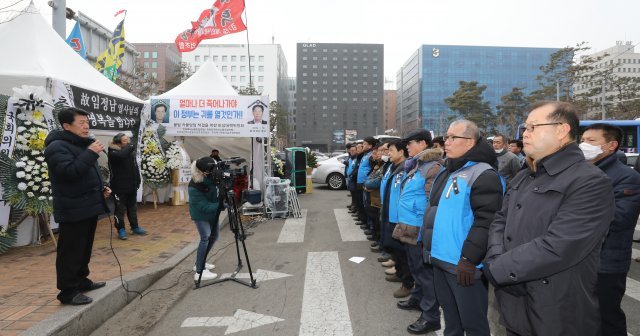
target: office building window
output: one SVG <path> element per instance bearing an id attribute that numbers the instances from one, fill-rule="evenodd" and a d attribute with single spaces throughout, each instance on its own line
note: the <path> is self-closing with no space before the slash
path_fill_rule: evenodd
<path id="1" fill-rule="evenodd" d="M 205 54 L 204 59 L 205 62 L 209 60 L 209 56 L 207 54 L 206 56 Z"/>
<path id="2" fill-rule="evenodd" d="M 158 54 L 155 50 L 153 53 L 152 51 L 152 58 L 158 58 Z"/>
<path id="3" fill-rule="evenodd" d="M 234 62 L 237 60 L 237 56 L 231 56 L 231 61 Z"/>
<path id="4" fill-rule="evenodd" d="M 262 86 L 258 86 L 258 90 L 259 90 L 261 94 L 264 89 L 264 87 Z"/>
<path id="5" fill-rule="evenodd" d="M 199 70 L 199 66 L 195 66 L 195 71 L 197 72 Z"/>
<path id="6" fill-rule="evenodd" d="M 213 61 L 216 62 L 218 61 L 218 56 L 213 56 Z"/>
<path id="7" fill-rule="evenodd" d="M 151 68 L 155 68 L 153 69 L 157 68 L 157 63 L 158 62 L 155 61 L 151 62 Z"/>
<path id="8" fill-rule="evenodd" d="M 144 62 L 144 68 L 149 68 L 149 62 Z"/>
<path id="9" fill-rule="evenodd" d="M 152 77 L 152 78 L 157 79 L 157 72 L 153 72 L 151 73 Z"/>
<path id="10" fill-rule="evenodd" d="M 222 56 L 222 60 L 223 62 L 227 62 L 228 58 L 228 56 Z"/>
<path id="11" fill-rule="evenodd" d="M 255 56 L 250 56 L 250 60 L 251 62 L 255 61 Z"/>
<path id="12" fill-rule="evenodd" d="M 240 66 L 240 72 L 245 72 L 246 70 L 246 66 Z"/>
<path id="13" fill-rule="evenodd" d="M 231 66 L 231 71 L 234 72 L 237 70 L 237 66 Z"/>
<path id="14" fill-rule="evenodd" d="M 246 82 L 246 76 L 240 76 L 240 82 Z"/>
<path id="15" fill-rule="evenodd" d="M 241 62 L 246 62 L 246 56 L 241 56 L 240 59 Z"/>
<path id="16" fill-rule="evenodd" d="M 227 71 L 227 66 L 222 66 L 222 71 L 225 72 Z"/>
<path id="17" fill-rule="evenodd" d="M 236 81 L 236 76 L 231 76 L 231 81 L 234 82 Z"/>
<path id="18" fill-rule="evenodd" d="M 195 62 L 199 62 L 200 60 L 200 56 L 198 55 L 196 55 L 194 59 L 195 59 Z"/>
<path id="19" fill-rule="evenodd" d="M 258 62 L 263 62 L 264 60 L 264 56 L 259 56 L 258 60 L 260 61 Z"/>
<path id="20" fill-rule="evenodd" d="M 259 66 L 258 69 L 258 71 L 263 72 L 264 70 L 264 66 Z"/>
<path id="21" fill-rule="evenodd" d="M 263 82 L 264 80 L 264 76 L 259 76 L 258 78 L 258 82 Z"/>

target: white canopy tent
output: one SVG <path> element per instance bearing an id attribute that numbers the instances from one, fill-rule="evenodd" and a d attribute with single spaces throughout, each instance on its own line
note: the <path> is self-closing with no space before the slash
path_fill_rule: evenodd
<path id="1" fill-rule="evenodd" d="M 54 31 L 32 3 L 25 11 L 13 19 L 0 25 L 0 40 L 3 46 L 3 51 L 0 55 L 0 94 L 12 95 L 12 88 L 24 85 L 33 85 L 46 87 L 51 91 L 51 80 L 60 80 L 79 87 L 140 103 L 144 102 L 112 82 L 101 74 L 67 45 L 65 41 Z"/>
<path id="2" fill-rule="evenodd" d="M 237 96 L 238 94 L 218 69 L 216 65 L 211 61 L 207 61 L 198 70 L 198 71 L 181 84 L 169 91 L 158 97 L 184 96 Z M 249 160 L 251 156 L 251 138 L 227 137 L 186 137 L 184 140 L 185 149 L 193 160 L 203 156 L 208 156 L 213 148 L 218 149 L 222 158 L 226 158 L 236 156 L 242 157 Z"/>

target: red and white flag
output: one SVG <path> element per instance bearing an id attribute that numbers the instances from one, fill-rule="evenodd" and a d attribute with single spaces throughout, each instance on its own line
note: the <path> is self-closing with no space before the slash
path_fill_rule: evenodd
<path id="1" fill-rule="evenodd" d="M 242 20 L 241 15 L 244 10 L 244 0 L 216 0 L 211 8 L 203 10 L 197 21 L 192 21 L 192 27 L 178 35 L 175 41 L 177 47 L 180 52 L 186 52 L 193 51 L 202 40 L 217 38 L 229 34 L 240 32 L 246 30 L 246 26 Z"/>
<path id="2" fill-rule="evenodd" d="M 115 17 L 116 17 L 121 14 L 124 13 L 126 13 L 126 10 L 122 9 L 118 11 L 117 11 L 114 16 Z"/>

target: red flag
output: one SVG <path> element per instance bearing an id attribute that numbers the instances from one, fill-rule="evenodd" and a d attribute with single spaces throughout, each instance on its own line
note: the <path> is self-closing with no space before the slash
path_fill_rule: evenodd
<path id="1" fill-rule="evenodd" d="M 197 21 L 192 22 L 192 27 L 178 35 L 175 41 L 177 47 L 180 52 L 186 52 L 193 51 L 202 40 L 217 38 L 229 34 L 240 32 L 246 30 L 246 26 L 242 20 L 241 15 L 244 10 L 244 0 L 216 0 L 212 7 L 203 11 L 200 15 Z"/>
<path id="2" fill-rule="evenodd" d="M 123 9 L 122 9 L 120 10 L 119 11 L 115 13 L 114 17 L 117 17 L 119 14 L 124 13 L 127 11 Z"/>

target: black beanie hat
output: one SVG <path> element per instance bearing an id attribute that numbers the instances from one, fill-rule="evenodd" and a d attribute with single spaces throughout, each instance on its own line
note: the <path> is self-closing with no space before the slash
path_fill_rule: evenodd
<path id="1" fill-rule="evenodd" d="M 196 161 L 196 168 L 204 173 L 212 169 L 216 162 L 212 157 L 207 156 L 201 158 Z"/>

